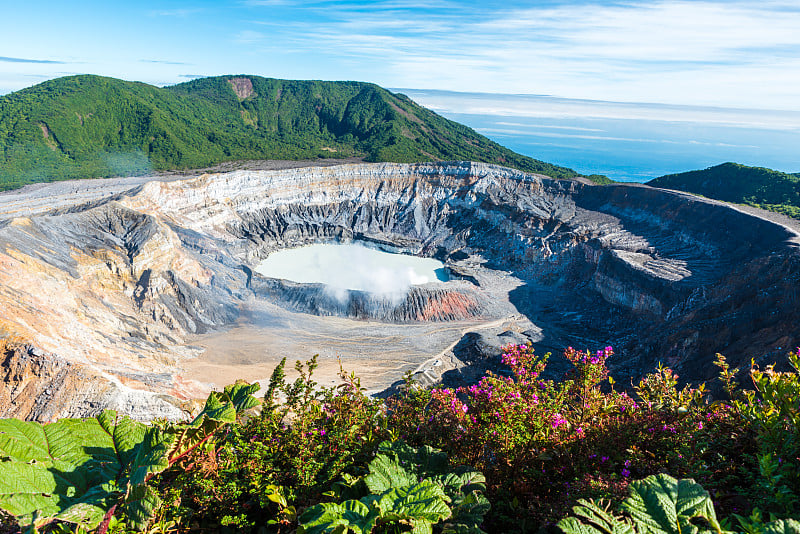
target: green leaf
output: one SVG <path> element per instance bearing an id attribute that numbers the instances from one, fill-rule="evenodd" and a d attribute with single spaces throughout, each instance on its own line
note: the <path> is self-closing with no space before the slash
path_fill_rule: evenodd
<path id="1" fill-rule="evenodd" d="M 236 384 L 225 386 L 224 392 L 233 404 L 237 415 L 260 404 L 259 400 L 252 395 L 260 390 L 260 386 L 258 383 L 248 384 L 245 382 L 237 382 Z"/>
<path id="2" fill-rule="evenodd" d="M 368 534 L 378 524 L 389 524 L 401 522 L 410 523 L 416 532 L 431 532 L 431 525 L 450 516 L 450 510 L 445 501 L 445 495 L 441 488 L 428 480 L 408 487 L 400 488 L 392 488 L 380 495 L 370 495 L 359 500 L 348 500 L 341 504 L 331 503 L 318 504 L 306 510 L 299 518 L 302 532 L 313 534 L 335 532 L 338 527 L 348 529 L 358 534 Z"/>
<path id="3" fill-rule="evenodd" d="M 122 465 L 130 464 L 137 452 L 137 448 L 142 441 L 147 428 L 146 426 L 127 417 L 118 418 L 115 412 L 108 410 L 104 410 L 97 418 L 98 422 L 101 426 L 112 438 L 119 460 Z"/>
<path id="4" fill-rule="evenodd" d="M 302 513 L 298 519 L 301 526 L 298 533 L 316 534 L 353 531 L 357 534 L 369 534 L 375 526 L 380 512 L 377 507 L 371 507 L 359 500 L 348 500 L 341 504 L 335 503 L 323 503 L 312 506 Z"/>
<path id="5" fill-rule="evenodd" d="M 616 517 L 592 501 L 588 501 L 580 498 L 577 506 L 573 507 L 573 513 L 578 517 L 570 517 L 563 519 L 556 524 L 565 534 L 637 534 L 632 523 L 626 520 Z"/>
<path id="6" fill-rule="evenodd" d="M 406 487 L 392 488 L 381 495 L 378 504 L 383 512 L 395 514 L 401 518 L 416 521 L 423 520 L 428 521 L 432 524 L 449 517 L 451 513 L 446 501 L 446 497 L 442 489 L 434 483 L 428 480 Z"/>
<path id="7" fill-rule="evenodd" d="M 189 425 L 189 427 L 198 427 L 209 421 L 217 423 L 231 423 L 236 421 L 236 410 L 233 404 L 228 397 L 224 393 L 216 392 L 211 392 L 205 404 L 204 408 Z"/>
<path id="8" fill-rule="evenodd" d="M 160 473 L 169 467 L 169 454 L 176 439 L 175 431 L 158 427 L 151 427 L 144 433 L 144 438 L 132 463 L 131 469 L 130 482 L 133 486 L 144 484 L 150 476 Z"/>
<path id="9" fill-rule="evenodd" d="M 42 526 L 57 520 L 77 524 L 88 529 L 94 529 L 102 520 L 107 510 L 125 493 L 128 511 L 137 528 L 145 528 L 160 500 L 145 483 L 151 476 L 165 470 L 180 457 L 224 426 L 236 420 L 237 413 L 259 404 L 252 394 L 259 386 L 238 383 L 210 395 L 202 412 L 190 424 L 170 424 L 163 427 L 148 427 L 127 417 L 119 417 L 114 411 L 105 411 L 92 420 L 64 419 L 48 425 L 11 419 L 0 420 L 0 509 L 14 515 L 23 527 Z"/>
<path id="10" fill-rule="evenodd" d="M 0 420 L 0 456 L 6 459 L 0 463 L 0 508 L 16 517 L 23 527 L 42 526 L 57 520 L 80 525 L 89 529 L 96 527 L 102 519 L 107 509 L 119 498 L 127 481 L 125 477 L 127 465 L 144 433 L 144 425 L 107 410 L 92 420 L 65 419 L 46 425 L 9 419 Z"/>
<path id="11" fill-rule="evenodd" d="M 118 488 L 113 483 L 91 487 L 82 497 L 79 501 L 71 505 L 53 517 L 57 520 L 75 524 L 83 525 L 90 529 L 96 527 L 102 520 L 107 510 L 112 506 L 118 495 Z"/>
<path id="12" fill-rule="evenodd" d="M 410 486 L 418 482 L 418 477 L 408 472 L 399 464 L 397 458 L 383 454 L 378 454 L 368 465 L 370 473 L 364 477 L 364 481 L 370 491 L 376 494 L 380 494 L 394 487 Z"/>
<path id="13" fill-rule="evenodd" d="M 630 489 L 631 495 L 622 503 L 622 509 L 630 514 L 636 526 L 637 531 L 655 534 L 689 534 L 703 531 L 692 522 L 693 519 L 702 518 L 717 532 L 721 530 L 712 502 L 707 491 L 693 480 L 689 479 L 677 480 L 665 474 L 651 475 L 643 480 L 631 482 Z"/>
<path id="14" fill-rule="evenodd" d="M 388 455 L 393 455 L 397 457 L 401 465 L 410 470 L 412 469 L 418 474 L 432 475 L 437 474 L 442 474 L 448 471 L 448 459 L 447 454 L 432 447 L 425 445 L 418 448 L 414 448 L 401 441 L 390 442 L 385 440 L 378 447 L 378 454 L 382 453 Z"/>
<path id="15" fill-rule="evenodd" d="M 467 495 L 475 491 L 485 492 L 486 489 L 485 478 L 482 473 L 465 468 L 443 475 L 432 476 L 431 480 L 440 485 L 453 503 L 457 503 Z"/>
<path id="16" fill-rule="evenodd" d="M 482 533 L 480 526 L 486 513 L 490 510 L 491 506 L 487 498 L 482 494 L 476 491 L 473 491 L 461 499 L 459 503 L 452 508 L 452 516 L 445 525 L 443 530 L 443 534 L 468 533 L 473 534 Z"/>
<path id="17" fill-rule="evenodd" d="M 126 508 L 130 526 L 138 531 L 145 530 L 150 520 L 162 502 L 156 493 L 151 488 L 146 485 L 138 485 L 131 488 L 126 498 Z"/>
<path id="18" fill-rule="evenodd" d="M 226 387 L 223 392 L 211 392 L 202 411 L 187 425 L 172 425 L 169 430 L 176 432 L 176 436 L 169 454 L 169 459 L 174 459 L 183 455 L 207 439 L 218 430 L 236 421 L 238 411 L 258 405 L 260 401 L 251 395 L 261 387 L 257 384 L 251 385 L 244 382 L 240 382 Z"/>
<path id="19" fill-rule="evenodd" d="M 770 522 L 765 525 L 764 526 L 763 534 L 800 534 L 800 521 L 793 519 L 783 519 Z"/>

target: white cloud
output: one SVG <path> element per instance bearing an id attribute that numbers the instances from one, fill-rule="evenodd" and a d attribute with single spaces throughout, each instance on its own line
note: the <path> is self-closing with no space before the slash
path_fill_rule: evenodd
<path id="1" fill-rule="evenodd" d="M 290 5 L 293 3 L 288 0 L 246 0 L 242 3 L 249 6 L 262 6 L 269 7 L 283 5 Z"/>
<path id="2" fill-rule="evenodd" d="M 200 13 L 205 10 L 202 8 L 185 8 L 183 9 L 159 10 L 154 10 L 149 12 L 149 15 L 155 17 L 186 17 L 190 15 Z"/>
<path id="3" fill-rule="evenodd" d="M 327 54 L 380 62 L 387 66 L 373 81 L 388 85 L 511 93 L 556 94 L 574 98 L 730 105 L 735 106 L 799 109 L 796 91 L 800 81 L 800 11 L 785 3 L 762 3 L 664 0 L 652 3 L 602 4 L 576 4 L 508 10 L 428 10 L 417 18 L 402 17 L 394 10 L 405 6 L 399 2 L 379 2 L 377 8 L 358 6 L 330 8 L 325 13 L 334 20 L 324 25 L 298 26 L 296 44 L 308 50 L 324 50 Z"/>
<path id="4" fill-rule="evenodd" d="M 659 121 L 712 124 L 778 130 L 789 130 L 800 131 L 800 111 L 728 108 L 676 105 L 646 104 L 558 98 L 545 96 L 462 93 L 443 91 L 421 91 L 413 89 L 394 89 L 406 94 L 418 103 L 440 113 L 451 113 L 526 118 L 586 119 L 590 118 Z M 502 121 L 495 124 L 519 128 L 526 124 Z M 557 126 L 552 126 L 548 128 L 588 129 Z M 535 128 L 544 128 L 537 124 Z"/>
<path id="5" fill-rule="evenodd" d="M 234 41 L 238 43 L 246 44 L 257 43 L 265 40 L 267 36 L 263 33 L 257 31 L 249 30 L 243 30 L 234 35 Z"/>

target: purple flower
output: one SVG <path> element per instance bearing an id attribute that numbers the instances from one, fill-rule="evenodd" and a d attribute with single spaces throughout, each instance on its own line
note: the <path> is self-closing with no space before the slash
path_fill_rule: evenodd
<path id="1" fill-rule="evenodd" d="M 605 456 L 602 456 L 601 459 L 601 463 L 603 463 L 609 460 L 609 457 Z"/>
<path id="2" fill-rule="evenodd" d="M 566 419 L 564 419 L 562 415 L 558 413 L 557 413 L 552 416 L 552 428 L 557 429 L 558 427 L 567 423 Z"/>
<path id="3" fill-rule="evenodd" d="M 624 468 L 623 468 L 621 472 L 622 476 L 627 478 L 628 477 L 629 477 L 631 473 L 628 469 Z"/>

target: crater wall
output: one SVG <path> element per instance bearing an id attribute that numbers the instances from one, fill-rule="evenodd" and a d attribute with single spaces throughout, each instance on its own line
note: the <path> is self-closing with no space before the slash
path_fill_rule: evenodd
<path id="1" fill-rule="evenodd" d="M 97 410 L 141 398 L 141 409 L 129 410 L 142 418 L 180 413 L 203 387 L 182 377 L 180 368 L 199 353 L 186 340 L 249 319 L 242 310 L 261 301 L 297 312 L 397 323 L 495 320 L 514 312 L 536 326 L 537 335 L 525 335 L 544 349 L 612 344 L 616 350 L 614 373 L 634 378 L 664 360 L 687 381 L 713 377 L 713 353 L 722 351 L 735 364 L 750 360 L 781 361 L 786 350 L 798 343 L 798 234 L 795 229 L 720 203 L 682 194 L 636 185 L 597 186 L 577 181 L 554 180 L 492 165 L 460 162 L 433 164 L 366 164 L 270 171 L 241 171 L 170 182 L 152 181 L 110 198 L 60 206 L 46 214 L 0 220 L 0 333 L 21 337 L 52 361 L 79 367 L 93 386 L 53 399 L 45 417 Z M 322 241 L 361 240 L 444 261 L 457 281 L 413 289 L 400 304 L 387 305 L 356 291 L 344 303 L 325 295 L 323 288 L 263 278 L 251 268 L 272 251 Z M 6 403 L 4 415 L 44 419 L 44 413 L 23 401 Z M 17 374 L 5 372 L 4 393 L 20 390 Z M 11 354 L 3 369 L 28 368 Z M 24 379 L 31 382 L 53 380 L 32 371 Z"/>

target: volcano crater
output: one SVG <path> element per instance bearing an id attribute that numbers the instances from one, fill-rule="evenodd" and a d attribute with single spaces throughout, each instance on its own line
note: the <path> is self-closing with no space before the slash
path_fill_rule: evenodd
<path id="1" fill-rule="evenodd" d="M 315 353 L 332 369 L 338 358 L 359 373 L 371 390 L 382 390 L 409 370 L 427 382 L 469 380 L 495 365 L 499 345 L 531 341 L 539 352 L 614 345 L 613 372 L 627 382 L 664 361 L 686 380 L 706 380 L 714 376 L 713 353 L 724 352 L 734 366 L 755 357 L 759 362 L 778 361 L 797 340 L 800 235 L 795 226 L 699 197 L 637 185 L 598 186 L 576 180 L 555 180 L 489 164 L 456 162 L 431 164 L 365 164 L 272 171 L 241 171 L 168 182 L 153 180 L 126 192 L 78 198 L 54 195 L 46 210 L 0 219 L 0 300 L 6 310 L 0 329 L 29 343 L 5 355 L 0 402 L 10 416 L 48 420 L 114 408 L 139 418 L 180 417 L 202 393 L 228 379 L 265 380 L 281 356 L 305 358 Z M 321 285 L 261 276 L 255 267 L 272 252 L 317 243 L 350 243 L 356 241 L 443 261 L 452 280 L 412 286 L 399 298 L 350 289 L 342 299 Z M 566 371 L 566 363 L 552 358 L 553 373 Z M 48 390 L 47 402 L 35 401 Z"/>

